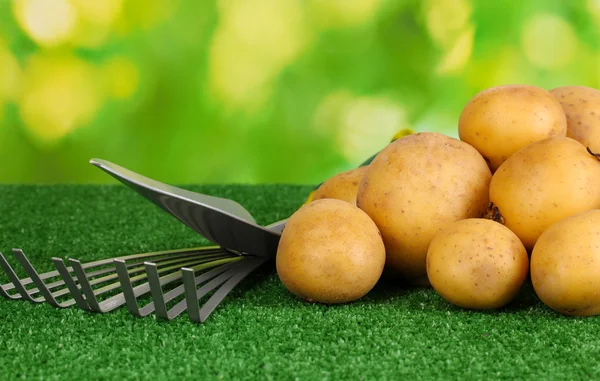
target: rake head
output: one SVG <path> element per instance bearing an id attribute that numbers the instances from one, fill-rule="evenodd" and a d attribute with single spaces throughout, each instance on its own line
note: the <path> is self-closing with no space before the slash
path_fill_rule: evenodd
<path id="1" fill-rule="evenodd" d="M 138 317 L 144 317 L 154 313 L 158 319 L 172 320 L 187 310 L 190 320 L 196 323 L 203 323 L 229 293 L 246 277 L 261 265 L 267 262 L 268 258 L 237 254 L 216 246 L 136 254 L 85 263 L 70 258 L 68 267 L 61 258 L 52 258 L 56 271 L 39 274 L 21 249 L 13 249 L 14 256 L 29 277 L 21 280 L 4 256 L 0 252 L 0 266 L 6 274 L 11 283 L 0 285 L 0 295 L 11 300 L 24 300 L 34 303 L 47 303 L 57 308 L 77 307 L 90 312 L 108 313 L 124 305 L 131 314 Z M 208 296 L 206 301 L 201 307 L 199 302 Z"/>

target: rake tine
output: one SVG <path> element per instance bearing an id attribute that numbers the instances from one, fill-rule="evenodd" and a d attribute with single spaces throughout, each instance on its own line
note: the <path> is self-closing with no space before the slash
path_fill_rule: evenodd
<path id="1" fill-rule="evenodd" d="M 0 265 L 3 269 L 7 275 L 17 291 L 23 299 L 27 300 L 34 303 L 40 303 L 44 301 L 44 298 L 33 298 L 29 293 L 21 282 L 21 281 L 3 255 L 0 252 Z M 21 299 L 19 298 L 10 298 L 13 299 Z"/>
<path id="2" fill-rule="evenodd" d="M 203 306 L 199 314 L 201 322 L 205 321 L 215 309 L 224 299 L 240 282 L 257 268 L 266 262 L 270 258 L 264 257 L 260 258 L 253 258 L 242 265 L 237 273 L 233 276 L 215 292 Z"/>
<path id="3" fill-rule="evenodd" d="M 100 307 L 90 283 L 79 260 L 69 258 L 69 261 L 77 277 L 77 280 L 85 297 L 87 303 L 92 311 L 101 312 L 108 312 L 108 310 L 104 311 Z"/>
<path id="4" fill-rule="evenodd" d="M 187 307 L 188 315 L 190 319 L 194 322 L 200 322 L 200 309 L 198 305 L 198 299 L 195 282 L 194 273 L 193 269 L 186 268 L 182 268 L 183 281 L 185 292 L 185 300 Z M 219 278 L 223 276 L 228 274 L 229 272 L 224 273 Z"/>
<path id="5" fill-rule="evenodd" d="M 91 309 L 86 301 L 82 295 L 79 289 L 69 271 L 61 258 L 52 257 L 52 260 L 70 292 L 78 307 L 83 310 L 87 311 L 91 311 Z"/>
<path id="6" fill-rule="evenodd" d="M 22 250 L 18 249 L 13 249 L 13 252 L 17 259 L 40 291 L 46 301 L 47 302 L 54 307 L 61 308 L 66 308 L 71 306 L 75 304 L 75 300 L 73 299 L 68 300 L 62 303 L 58 302 L 49 290 L 47 286 L 43 281 Z"/>
<path id="7" fill-rule="evenodd" d="M 166 320 L 171 320 L 180 315 L 187 307 L 186 301 L 184 300 L 176 305 L 168 311 L 165 303 L 167 303 L 184 293 L 184 284 L 182 284 L 166 293 L 167 294 L 163 294 L 161 285 L 156 268 L 153 263 L 148 263 L 147 272 L 153 298 L 153 306 L 155 307 L 156 315 L 158 318 Z M 195 286 L 210 280 L 228 270 L 239 265 L 238 261 L 222 265 L 207 272 L 203 273 L 195 278 Z"/>
<path id="8" fill-rule="evenodd" d="M 124 260 L 120 259 L 115 259 L 114 262 L 121 286 L 123 294 L 125 299 L 126 305 L 127 310 L 133 315 L 139 317 L 143 317 L 149 314 L 152 310 L 145 314 L 141 312 L 137 303 L 137 300 L 131 280 Z"/>
<path id="9" fill-rule="evenodd" d="M 152 304 L 154 308 L 156 315 L 160 318 L 164 318 L 167 314 L 167 310 L 165 302 L 164 295 L 162 291 L 162 287 L 157 268 L 156 263 L 146 262 L 145 267 L 150 288 L 152 299 Z"/>
<path id="10" fill-rule="evenodd" d="M 0 295 L 4 297 L 5 298 L 13 300 L 18 300 L 22 298 L 21 294 L 10 295 L 7 291 L 11 288 L 5 287 L 11 285 L 12 287 L 12 283 L 5 285 L 0 284 Z M 6 267 L 10 267 L 10 266 L 6 261 L 4 257 L 0 251 L 0 266 L 4 269 L 8 276 L 12 271 L 11 267 L 11 271 L 7 271 Z"/>
<path id="11" fill-rule="evenodd" d="M 182 268 L 183 279 L 185 291 L 185 300 L 179 303 L 185 302 L 187 304 L 188 316 L 193 322 L 200 323 L 204 321 L 201 318 L 200 309 L 198 301 L 207 294 L 237 274 L 239 267 L 246 266 L 248 260 L 241 261 L 240 265 L 233 268 L 213 279 L 197 290 L 194 275 L 194 270 L 190 268 Z"/>

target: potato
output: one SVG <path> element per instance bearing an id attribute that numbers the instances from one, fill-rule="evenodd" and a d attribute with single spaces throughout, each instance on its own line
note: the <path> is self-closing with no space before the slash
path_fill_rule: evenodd
<path id="1" fill-rule="evenodd" d="M 475 309 L 491 309 L 503 307 L 515 298 L 528 275 L 529 267 L 529 258 L 524 246 L 516 235 L 504 226 L 491 220 L 480 218 L 471 218 L 452 223 L 437 234 L 430 244 L 427 257 L 427 274 L 432 287 L 447 301 L 462 308 Z"/>
<path id="2" fill-rule="evenodd" d="M 567 136 L 577 140 L 585 146 L 591 148 L 595 153 L 600 152 L 600 91 L 593 88 L 582 86 L 565 86 L 550 90 L 554 97 L 559 101 L 563 108 L 567 119 Z"/>
<path id="3" fill-rule="evenodd" d="M 358 168 L 352 169 L 335 175 L 328 179 L 319 186 L 313 195 L 312 200 L 316 200 L 326 198 L 332 198 L 342 200 L 350 203 L 356 206 L 356 198 L 359 184 L 368 167 L 366 165 Z"/>
<path id="4" fill-rule="evenodd" d="M 386 272 L 407 283 L 422 285 L 428 285 L 425 263 L 428 247 L 435 234 L 444 227 L 455 221 L 471 217 L 480 217 L 487 211 L 489 186 L 491 172 L 482 156 L 471 146 L 459 140 L 438 133 L 424 132 L 403 137 L 390 144 L 379 153 L 370 165 L 359 186 L 356 204 L 371 217 L 381 232 L 386 248 Z"/>
<path id="5" fill-rule="evenodd" d="M 357 207 L 347 202 L 335 199 L 320 199 L 304 205 L 290 217 L 283 231 L 276 255 L 276 267 L 279 277 L 286 288 L 295 295 L 308 301 L 330 304 L 350 302 L 365 296 L 375 285 L 381 276 L 385 262 L 385 248 L 379 231 L 369 216 Z"/>
<path id="6" fill-rule="evenodd" d="M 600 162 L 586 151 L 585 147 L 578 142 L 568 137 L 555 137 L 536 142 L 512 155 L 493 175 L 490 186 L 490 200 L 498 209 L 504 220 L 505 225 L 519 237 L 527 249 L 531 250 L 542 233 L 552 224 L 562 219 L 581 212 L 600 207 Z"/>
<path id="7" fill-rule="evenodd" d="M 460 139 L 474 146 L 488 161 L 493 172 L 516 151 L 536 141 L 555 136 L 566 136 L 567 126 L 566 117 L 560 104 L 549 92 L 539 87 L 524 85 L 508 85 L 491 88 L 478 93 L 466 104 L 459 118 L 459 135 Z"/>
<path id="8" fill-rule="evenodd" d="M 600 210 L 592 210 L 568 217 L 553 224 L 541 235 L 533 250 L 531 257 L 531 279 L 535 292 L 543 303 L 552 309 L 562 314 L 574 316 L 591 316 L 600 314 L 600 232 L 598 228 L 600 224 Z"/>

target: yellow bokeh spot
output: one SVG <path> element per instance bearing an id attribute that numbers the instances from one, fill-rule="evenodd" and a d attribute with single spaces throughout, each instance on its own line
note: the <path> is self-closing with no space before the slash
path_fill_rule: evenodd
<path id="1" fill-rule="evenodd" d="M 363 24 L 373 19 L 379 9 L 381 4 L 381 0 L 309 0 L 307 3 L 307 10 L 311 19 L 315 20 L 318 25 L 322 27 L 329 28 L 350 27 Z"/>
<path id="2" fill-rule="evenodd" d="M 13 0 L 13 11 L 15 18 L 19 25 L 28 36 L 37 43 L 42 46 L 51 47 L 59 45 L 69 40 L 75 29 L 78 21 L 76 10 L 68 0 Z"/>
<path id="3" fill-rule="evenodd" d="M 72 37 L 75 43 L 80 46 L 93 47 L 100 46 L 108 37 L 113 24 L 117 19 L 121 13 L 124 0 L 104 0 L 100 1 L 78 0 L 69 0 L 78 13 L 78 21 L 77 28 Z"/>
<path id="4" fill-rule="evenodd" d="M 272 89 L 273 81 L 283 68 L 293 61 L 307 44 L 308 39 L 301 3 L 296 0 L 277 1 L 263 0 L 250 0 L 241 2 L 220 2 L 220 21 L 211 43 L 209 60 L 210 70 L 210 88 L 217 98 L 232 108 L 252 110 L 261 105 L 268 97 Z"/>
<path id="5" fill-rule="evenodd" d="M 337 138 L 342 153 L 350 162 L 361 162 L 389 144 L 390 139 L 399 129 L 408 127 L 404 109 L 394 102 L 384 98 L 371 98 L 366 97 L 356 99 L 346 106 Z"/>
<path id="6" fill-rule="evenodd" d="M 472 11 L 472 6 L 468 0 L 426 0 L 422 3 L 425 10 L 426 26 L 432 40 L 439 46 L 443 48 L 448 48 L 455 44 L 456 39 L 461 35 L 463 35 L 465 27 L 468 27 Z"/>
<path id="7" fill-rule="evenodd" d="M 20 115 L 27 129 L 36 140 L 46 143 L 54 143 L 73 131 L 89 122 L 95 115 L 103 100 L 96 81 L 98 77 L 95 68 L 90 64 L 74 56 L 42 54 L 31 57 L 25 68 L 24 77 L 19 103 Z"/>
<path id="8" fill-rule="evenodd" d="M 234 37 L 226 34 L 217 32 L 213 39 L 210 55 L 210 86 L 217 99 L 234 109 L 254 110 L 265 102 L 271 91 L 271 80 L 276 74 L 277 67 L 272 63 L 264 62 L 260 57 L 253 55 L 251 49 L 243 45 Z"/>
<path id="9" fill-rule="evenodd" d="M 139 72 L 137 66 L 130 60 L 124 57 L 117 57 L 111 59 L 104 64 L 102 68 L 105 90 L 108 96 L 118 99 L 126 99 L 131 97 L 135 92 L 139 83 Z"/>
<path id="10" fill-rule="evenodd" d="M 315 112 L 314 133 L 323 136 L 330 136 L 336 134 L 339 127 L 341 118 L 345 111 L 346 106 L 351 103 L 354 98 L 352 94 L 345 90 L 339 90 L 328 95 L 321 101 Z"/>
<path id="11" fill-rule="evenodd" d="M 589 13 L 596 18 L 600 20 L 600 0 L 586 0 L 586 7 Z"/>
<path id="12" fill-rule="evenodd" d="M 0 40 L 0 106 L 4 100 L 13 100 L 17 95 L 19 88 L 19 83 L 21 75 L 21 68 L 16 58 L 8 48 L 4 42 L 5 41 Z"/>
<path id="13" fill-rule="evenodd" d="M 452 46 L 447 51 L 438 65 L 435 71 L 439 74 L 455 74 L 465 67 L 471 56 L 473 48 L 474 32 L 474 27 L 467 27 L 458 37 Z"/>
<path id="14" fill-rule="evenodd" d="M 69 0 L 76 8 L 81 18 L 91 23 L 102 25 L 110 25 L 119 15 L 122 9 L 124 0 L 104 0 L 100 1 L 78 0 Z"/>
<path id="15" fill-rule="evenodd" d="M 123 9 L 117 21 L 116 26 L 118 32 L 124 34 L 128 33 L 131 29 L 136 28 L 149 29 L 167 20 L 172 19 L 174 13 L 182 0 L 126 0 L 123 5 Z M 86 2 L 91 0 L 81 0 Z"/>
<path id="16" fill-rule="evenodd" d="M 533 65 L 540 68 L 554 70 L 559 69 L 569 64 L 574 58 L 578 49 L 578 40 L 571 25 L 561 17 L 557 15 L 548 13 L 538 13 L 528 20 L 523 29 L 521 39 L 521 46 L 526 57 Z"/>
<path id="17" fill-rule="evenodd" d="M 44 47 L 52 47 L 69 44 L 87 47 L 96 47 L 102 44 L 108 36 L 113 25 L 121 13 L 125 0 L 105 0 L 99 1 L 77 0 L 13 0 L 13 11 L 15 18 L 22 29 L 33 41 Z"/>
<path id="18" fill-rule="evenodd" d="M 315 126 L 320 133 L 333 133 L 336 139 L 338 149 L 349 162 L 357 164 L 363 161 L 389 144 L 391 138 L 401 129 L 410 128 L 404 108 L 393 100 L 383 96 L 367 97 L 359 97 L 342 90 L 329 95 L 322 101 L 315 114 Z"/>

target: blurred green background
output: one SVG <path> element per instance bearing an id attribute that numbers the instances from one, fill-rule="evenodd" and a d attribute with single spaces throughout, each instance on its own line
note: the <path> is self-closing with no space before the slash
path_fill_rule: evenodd
<path id="1" fill-rule="evenodd" d="M 162 181 L 173 183 L 317 183 L 333 174 L 357 165 L 387 144 L 391 136 L 401 128 L 436 131 L 456 136 L 457 118 L 468 99 L 484 88 L 510 83 L 526 83 L 548 88 L 569 84 L 597 87 L 600 76 L 600 0 L 503 0 L 151 0 L 0 0 L 0 183 L 112 182 L 111 178 L 87 163 L 91 157 L 103 158 Z"/>

